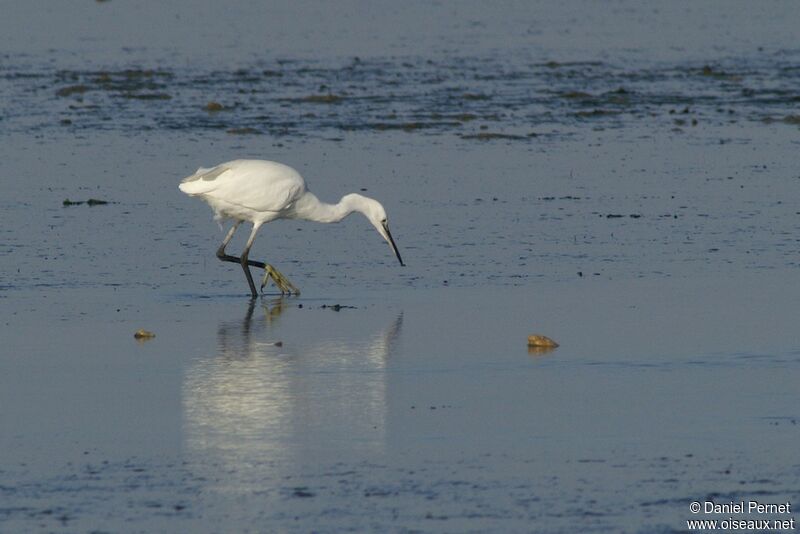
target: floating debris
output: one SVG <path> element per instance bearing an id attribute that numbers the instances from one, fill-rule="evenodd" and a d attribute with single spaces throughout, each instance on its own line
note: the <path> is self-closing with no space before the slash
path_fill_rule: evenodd
<path id="1" fill-rule="evenodd" d="M 205 107 L 206 111 L 211 112 L 217 112 L 221 111 L 225 109 L 223 105 L 217 102 L 213 101 L 210 101 Z"/>
<path id="2" fill-rule="evenodd" d="M 556 196 L 551 196 L 539 197 L 539 200 L 545 201 L 564 200 L 581 200 L 581 197 L 570 195 L 564 195 L 566 196 L 554 197 Z"/>
<path id="3" fill-rule="evenodd" d="M 610 213 L 605 215 L 605 218 L 610 219 L 622 218 L 627 217 L 635 219 L 641 218 L 642 216 L 643 215 L 637 213 L 633 213 L 628 215 L 617 213 Z M 600 216 L 603 217 L 602 213 Z"/>
<path id="4" fill-rule="evenodd" d="M 72 201 L 66 198 L 62 203 L 63 206 L 73 206 L 85 204 L 89 206 L 105 205 L 111 203 L 108 201 L 92 198 L 85 201 Z"/>
<path id="5" fill-rule="evenodd" d="M 310 498 L 316 495 L 306 487 L 298 487 L 293 490 L 292 497 L 303 498 Z"/>
<path id="6" fill-rule="evenodd" d="M 550 338 L 546 336 L 540 335 L 528 335 L 528 347 L 552 348 L 556 348 L 560 345 Z"/>
<path id="7" fill-rule="evenodd" d="M 144 329 L 139 329 L 134 333 L 134 337 L 138 340 L 147 340 L 151 339 L 155 337 L 155 333 L 148 331 Z"/>
<path id="8" fill-rule="evenodd" d="M 328 305 L 324 304 L 320 307 L 323 309 L 332 309 L 332 310 L 337 312 L 341 310 L 342 309 L 356 309 L 356 307 L 354 306 L 340 305 L 341 304 Z"/>

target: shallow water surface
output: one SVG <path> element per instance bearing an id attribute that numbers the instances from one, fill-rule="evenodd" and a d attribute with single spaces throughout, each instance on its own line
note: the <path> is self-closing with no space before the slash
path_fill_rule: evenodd
<path id="1" fill-rule="evenodd" d="M 92 304 L 72 304 L 80 318 L 50 329 L 61 342 L 57 353 L 48 348 L 53 342 L 33 336 L 31 314 L 18 314 L 5 345 L 23 357 L 5 364 L 15 371 L 2 377 L 3 406 L 14 406 L 13 432 L 2 435 L 5 486 L 3 515 L 11 529 L 38 522 L 51 528 L 113 527 L 121 516 L 139 527 L 216 531 L 234 523 L 243 529 L 290 529 L 296 516 L 327 531 L 352 527 L 383 530 L 395 528 L 525 530 L 538 523 L 552 531 L 616 529 L 622 520 L 632 530 L 678 529 L 688 502 L 710 493 L 783 501 L 797 495 L 791 483 L 797 434 L 794 374 L 800 359 L 795 340 L 780 335 L 794 326 L 789 311 L 800 301 L 788 272 L 774 285 L 760 275 L 729 281 L 585 282 L 584 286 L 535 284 L 527 289 L 439 289 L 426 292 L 374 291 L 330 301 L 310 298 L 268 299 L 248 304 L 247 299 L 174 297 L 142 305 L 138 312 L 102 313 Z M 525 347 L 527 334 L 535 328 L 563 342 L 554 352 L 536 353 Z M 157 332 L 153 341 L 135 342 L 130 327 L 143 323 Z M 73 296 L 58 291 L 53 304 Z M 122 291 L 120 300 L 135 300 L 137 295 Z"/>
<path id="2" fill-rule="evenodd" d="M 798 382 L 800 375 L 798 252 L 798 54 L 793 3 L 705 3 L 504 3 L 488 12 L 482 2 L 380 4 L 299 2 L 265 8 L 258 2 L 173 4 L 156 7 L 116 2 L 15 5 L 0 20 L 0 532 L 344 531 L 684 532 L 692 500 L 798 502 Z M 319 197 L 333 202 L 348 191 L 373 196 L 385 205 L 405 268 L 360 216 L 332 226 L 281 220 L 263 227 L 250 256 L 277 265 L 303 292 L 300 297 L 250 299 L 241 269 L 213 257 L 223 236 L 207 206 L 178 192 L 177 183 L 197 168 L 243 157 L 274 159 L 296 166 Z M 545 334 L 562 345 L 549 353 L 527 348 L 529 334 Z M 132 338 L 139 327 L 156 333 L 151 341 Z M 228 250 L 244 247 L 244 231 Z"/>

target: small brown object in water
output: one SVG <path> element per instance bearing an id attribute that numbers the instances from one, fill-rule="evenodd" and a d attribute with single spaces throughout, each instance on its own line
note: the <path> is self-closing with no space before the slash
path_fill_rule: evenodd
<path id="1" fill-rule="evenodd" d="M 528 335 L 528 346 L 531 347 L 554 348 L 558 347 L 560 345 L 550 338 L 546 336 L 540 335 Z"/>
<path id="2" fill-rule="evenodd" d="M 142 340 L 151 339 L 155 337 L 154 333 L 143 329 L 139 329 L 134 333 L 134 337 L 139 340 Z"/>

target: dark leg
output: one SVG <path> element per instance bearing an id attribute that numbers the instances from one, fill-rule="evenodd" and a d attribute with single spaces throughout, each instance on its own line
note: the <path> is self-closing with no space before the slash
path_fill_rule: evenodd
<path id="1" fill-rule="evenodd" d="M 235 232 L 241 223 L 243 221 L 236 221 L 229 231 L 216 253 L 216 255 L 221 261 L 225 261 L 237 263 L 241 263 L 241 258 L 229 255 L 225 252 L 225 248 L 232 238 Z M 252 260 L 247 260 L 248 265 L 260 268 L 265 268 L 265 263 Z"/>
<path id="2" fill-rule="evenodd" d="M 255 224 L 241 257 L 237 257 L 229 255 L 225 252 L 225 248 L 232 238 L 242 221 L 236 221 L 229 231 L 216 253 L 217 257 L 222 261 L 233 262 L 241 264 L 248 282 L 253 299 L 258 296 L 248 265 L 264 269 L 266 265 L 262 262 L 254 261 L 248 259 L 249 251 L 254 241 L 256 233 L 261 224 Z"/>
<path id="3" fill-rule="evenodd" d="M 260 223 L 254 223 L 253 228 L 246 244 L 245 248 L 240 257 L 240 262 L 248 282 L 251 292 L 252 297 L 255 298 L 258 296 L 249 268 L 251 264 L 264 268 L 265 264 L 260 262 L 249 262 L 248 259 L 250 249 L 255 239 L 257 232 L 260 227 Z"/>

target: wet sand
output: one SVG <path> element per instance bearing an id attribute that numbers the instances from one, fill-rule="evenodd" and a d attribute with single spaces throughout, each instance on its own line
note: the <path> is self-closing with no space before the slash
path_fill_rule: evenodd
<path id="1" fill-rule="evenodd" d="M 193 10 L 151 13 L 118 1 L 66 9 L 50 6 L 41 21 L 61 20 L 60 32 L 23 31 L 28 8 L 21 7 L 2 25 L 0 148 L 0 532 L 334 532 L 350 530 L 384 532 L 683 532 L 692 500 L 798 502 L 798 382 L 800 366 L 797 187 L 796 50 L 787 4 L 731 9 L 720 23 L 718 6 L 671 3 L 656 13 L 631 2 L 610 10 L 585 3 L 578 16 L 563 5 L 534 12 L 512 3 L 490 13 L 469 2 L 450 12 L 440 4 L 378 10 L 367 17 L 375 23 L 344 33 L 356 7 L 346 4 L 317 32 L 291 34 L 284 23 L 318 11 L 313 1 L 273 14 L 274 48 L 266 50 L 257 32 L 185 34 L 199 16 Z M 324 201 L 355 190 L 383 201 L 406 268 L 401 267 L 373 229 L 355 216 L 337 225 L 277 221 L 263 228 L 250 257 L 275 263 L 303 292 L 298 298 L 265 297 L 251 303 L 241 269 L 213 257 L 222 236 L 207 206 L 178 192 L 176 183 L 197 168 L 240 157 L 275 159 L 295 166 Z M 249 29 L 264 13 L 245 1 L 224 13 L 207 5 L 217 19 Z M 526 346 L 529 334 L 548 335 L 561 345 L 549 353 Z M 143 20 L 143 35 L 113 30 L 115 20 Z M 224 45 L 202 45 L 210 34 Z M 139 328 L 156 336 L 135 340 Z"/>

